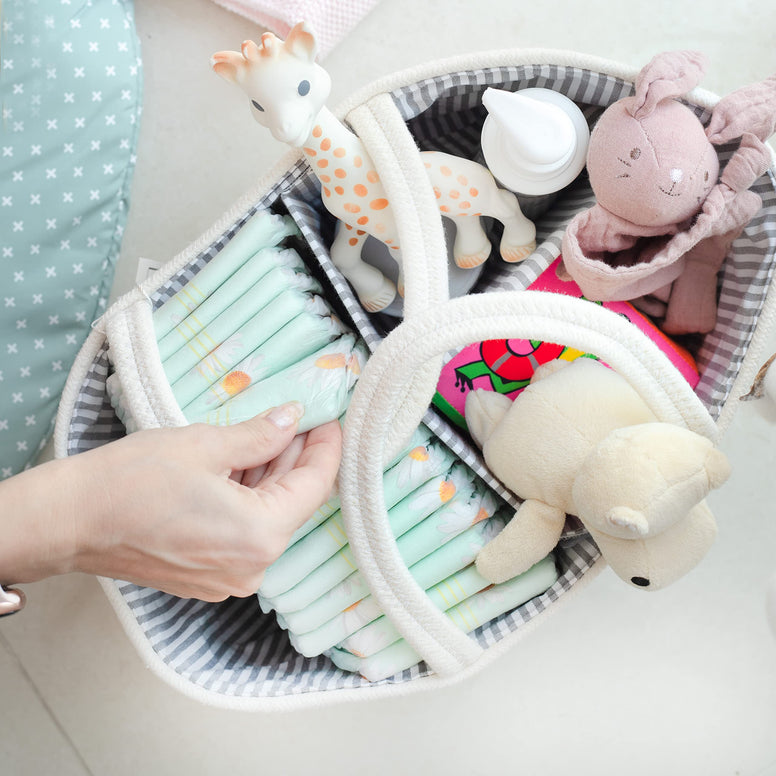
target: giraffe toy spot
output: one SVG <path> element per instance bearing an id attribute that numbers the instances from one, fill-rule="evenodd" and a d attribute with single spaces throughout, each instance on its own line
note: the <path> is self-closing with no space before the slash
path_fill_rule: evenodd
<path id="1" fill-rule="evenodd" d="M 345 211 L 351 213 L 355 214 L 360 212 L 361 208 L 357 205 L 353 203 L 345 203 L 343 207 L 344 207 Z"/>
<path id="2" fill-rule="evenodd" d="M 354 187 L 354 193 L 360 197 L 364 197 L 368 194 L 368 190 L 366 186 L 362 184 L 356 184 Z"/>
<path id="3" fill-rule="evenodd" d="M 381 210 L 387 207 L 389 203 L 387 199 L 383 198 L 378 198 L 371 201 L 369 205 L 371 209 L 376 210 Z"/>
<path id="4" fill-rule="evenodd" d="M 337 168 L 334 173 L 337 178 L 343 179 L 347 177 L 347 172 L 342 168 Z"/>
<path id="5" fill-rule="evenodd" d="M 331 141 L 329 138 L 325 138 L 321 143 L 321 149 L 325 151 L 329 150 L 331 146 Z"/>
<path id="6" fill-rule="evenodd" d="M 346 155 L 346 151 L 344 148 L 340 147 L 333 151 L 334 156 L 338 158 L 342 158 Z"/>

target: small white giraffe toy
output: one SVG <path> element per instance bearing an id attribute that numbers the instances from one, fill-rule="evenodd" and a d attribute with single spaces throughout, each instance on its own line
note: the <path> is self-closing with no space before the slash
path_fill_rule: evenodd
<path id="1" fill-rule="evenodd" d="M 315 61 L 318 44 L 305 22 L 295 25 L 284 42 L 269 32 L 262 35 L 261 46 L 250 40 L 243 43 L 241 52 L 226 51 L 214 54 L 211 65 L 217 74 L 240 87 L 249 96 L 254 118 L 281 141 L 302 149 L 312 169 L 321 182 L 323 205 L 346 226 L 339 230 L 331 249 L 332 260 L 352 285 L 363 307 L 371 313 L 386 308 L 394 299 L 397 287 L 377 269 L 362 260 L 360 251 L 367 236 L 372 235 L 400 256 L 397 229 L 389 199 L 363 143 L 324 106 L 332 85 L 328 74 Z M 491 215 L 505 225 L 499 251 L 504 261 L 517 262 L 528 256 L 535 247 L 535 225 L 522 214 L 515 194 L 500 188 L 486 167 L 469 160 L 439 152 L 420 152 L 442 214 L 455 222 L 456 230 L 453 252 L 455 262 L 461 268 L 474 268 L 486 261 L 492 248 L 478 217 Z"/>

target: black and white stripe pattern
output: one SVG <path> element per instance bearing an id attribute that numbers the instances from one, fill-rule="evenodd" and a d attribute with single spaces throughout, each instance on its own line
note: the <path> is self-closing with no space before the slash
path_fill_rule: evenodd
<path id="1" fill-rule="evenodd" d="M 159 659 L 187 682 L 218 695 L 245 698 L 267 698 L 372 686 L 361 677 L 338 670 L 324 657 L 305 659 L 296 653 L 272 615 L 263 615 L 256 599 L 236 599 L 217 604 L 188 601 L 118 581 L 117 587 Z M 421 148 L 446 151 L 470 158 L 480 158 L 479 131 L 485 115 L 480 98 L 487 85 L 512 90 L 536 86 L 559 90 L 579 103 L 591 123 L 606 105 L 632 92 L 630 83 L 580 68 L 550 65 L 527 65 L 448 74 L 399 89 L 391 94 Z M 735 246 L 720 278 L 720 310 L 717 328 L 705 338 L 697 354 L 702 376 L 697 392 L 715 418 L 727 398 L 757 322 L 772 277 L 776 245 L 776 184 L 769 173 L 754 188 L 763 197 L 764 207 Z M 382 335 L 374 319 L 364 313 L 341 274 L 332 264 L 327 250 L 333 234 L 333 220 L 321 207 L 318 182 L 300 162 L 254 208 L 289 212 L 299 226 L 305 243 L 301 252 L 317 273 L 322 270 L 339 303 L 372 350 L 379 344 Z M 558 256 L 563 229 L 576 212 L 593 204 L 592 194 L 583 180 L 552 202 L 525 203 L 537 220 L 540 245 L 535 255 L 517 265 L 493 264 L 477 291 L 525 288 Z M 552 605 L 581 579 L 598 557 L 597 548 L 583 532 L 569 532 L 556 553 L 561 578 L 548 592 L 477 630 L 472 636 L 485 647 L 494 644 Z M 69 453 L 75 454 L 122 435 L 123 431 L 106 398 L 105 383 L 110 368 L 106 348 L 101 349 L 86 376 L 69 427 Z M 240 228 L 239 222 L 154 293 L 152 300 L 157 307 L 196 274 Z M 478 453 L 431 412 L 427 423 L 449 446 L 502 494 L 505 490 L 484 470 Z M 378 684 L 385 685 L 412 681 L 428 673 L 424 663 Z"/>

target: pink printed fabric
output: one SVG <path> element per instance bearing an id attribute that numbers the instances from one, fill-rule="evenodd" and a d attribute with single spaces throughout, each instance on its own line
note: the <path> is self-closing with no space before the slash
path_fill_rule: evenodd
<path id="1" fill-rule="evenodd" d="M 320 47 L 319 57 L 324 58 L 346 34 L 377 4 L 380 0 L 214 0 L 220 5 L 251 20 L 284 38 L 295 24 L 301 21 L 307 21 L 314 31 Z"/>

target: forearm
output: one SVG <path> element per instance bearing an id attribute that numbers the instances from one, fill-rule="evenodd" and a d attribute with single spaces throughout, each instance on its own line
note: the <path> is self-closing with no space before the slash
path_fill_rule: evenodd
<path id="1" fill-rule="evenodd" d="M 53 575 L 77 571 L 126 580 L 177 595 L 218 602 L 230 595 L 253 595 L 266 569 L 283 552 L 292 534 L 329 495 L 338 469 L 341 437 L 338 422 L 329 423 L 294 439 L 302 408 L 292 402 L 241 424 L 220 428 L 198 425 L 140 432 L 71 458 L 50 462 L 0 483 L 0 585 L 34 581 Z"/>

